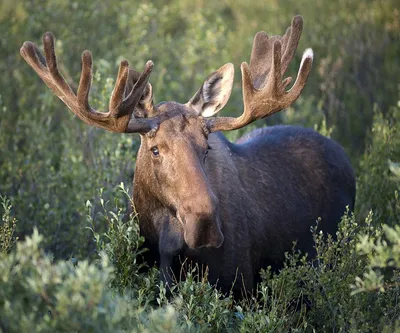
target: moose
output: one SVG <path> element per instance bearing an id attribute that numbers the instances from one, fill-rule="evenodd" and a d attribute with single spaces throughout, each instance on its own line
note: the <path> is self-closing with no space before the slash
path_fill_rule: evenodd
<path id="1" fill-rule="evenodd" d="M 269 266 L 278 270 L 284 260 L 284 254 L 292 249 L 295 241 L 298 249 L 313 256 L 315 250 L 310 229 L 320 217 L 319 229 L 326 233 L 335 234 L 339 222 L 347 207 L 353 209 L 355 198 L 355 178 L 349 159 L 340 145 L 311 129 L 280 125 L 256 129 L 232 143 L 220 132 L 239 129 L 257 120 L 265 118 L 290 106 L 299 96 L 305 86 L 312 67 L 313 52 L 310 48 L 304 52 L 296 80 L 290 89 L 291 77 L 282 79 L 296 52 L 303 27 L 302 16 L 295 16 L 285 35 L 269 37 L 264 31 L 255 35 L 249 64 L 241 63 L 243 104 L 245 109 L 240 117 L 217 117 L 216 114 L 228 103 L 233 85 L 234 66 L 229 62 L 208 76 L 201 87 L 187 103 L 165 102 L 154 105 L 152 87 L 148 80 L 153 67 L 152 61 L 147 62 L 142 72 L 134 71 L 126 60 L 121 61 L 114 89 L 111 95 L 108 112 L 100 112 L 91 107 L 88 100 L 92 77 L 92 56 L 88 50 L 82 53 L 82 69 L 78 90 L 74 92 L 59 72 L 54 48 L 55 38 L 49 31 L 43 35 L 44 55 L 33 42 L 25 42 L 20 51 L 22 56 L 51 90 L 61 99 L 72 112 L 87 124 L 120 133 L 140 133 L 141 143 L 138 151 L 133 183 L 133 201 L 139 217 L 140 229 L 150 253 L 160 267 L 164 281 L 171 284 L 173 274 L 179 271 L 182 258 L 208 267 L 208 279 L 226 293 L 231 290 L 237 295 L 254 289 L 260 269 Z"/>

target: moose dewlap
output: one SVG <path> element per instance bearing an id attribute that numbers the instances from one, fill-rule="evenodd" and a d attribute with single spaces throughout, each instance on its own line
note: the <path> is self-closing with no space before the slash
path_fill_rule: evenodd
<path id="1" fill-rule="evenodd" d="M 171 283 L 174 275 L 179 277 L 180 262 L 194 262 L 207 267 L 210 282 L 217 283 L 223 291 L 233 290 L 238 295 L 243 287 L 249 291 L 253 289 L 260 269 L 269 265 L 278 269 L 284 260 L 284 253 L 291 250 L 294 240 L 300 250 L 313 254 L 313 242 L 309 228 L 321 217 L 320 227 L 322 231 L 334 234 L 338 223 L 347 206 L 353 209 L 355 196 L 355 178 L 349 159 L 338 144 L 310 129 L 288 126 L 276 126 L 254 130 L 234 143 L 228 141 L 221 132 L 238 129 L 290 106 L 299 96 L 305 85 L 311 69 L 313 53 L 310 48 L 304 53 L 296 80 L 289 90 L 292 78 L 282 78 L 295 54 L 304 24 L 300 16 L 296 16 L 283 36 L 268 37 L 265 32 L 258 32 L 254 39 L 250 63 L 241 64 L 244 113 L 238 118 L 214 117 L 227 103 L 231 93 L 235 69 L 230 62 L 210 75 L 191 99 L 185 104 L 166 102 L 154 106 L 152 87 L 148 81 L 154 64 L 149 60 L 141 74 L 130 68 L 127 60 L 121 62 L 114 90 L 111 96 L 108 112 L 99 112 L 89 105 L 88 99 L 92 78 L 92 58 L 89 50 L 82 54 L 82 72 L 77 93 L 72 90 L 58 70 L 54 47 L 54 37 L 50 32 L 43 35 L 44 56 L 32 42 L 25 42 L 20 53 L 47 85 L 68 107 L 75 114 L 87 124 L 122 133 L 139 133 L 141 138 L 134 179 L 134 204 L 139 217 L 141 232 L 145 237 L 150 257 L 160 265 L 164 282 Z"/>

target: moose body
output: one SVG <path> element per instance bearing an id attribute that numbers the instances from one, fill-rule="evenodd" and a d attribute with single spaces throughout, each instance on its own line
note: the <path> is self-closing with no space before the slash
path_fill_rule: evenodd
<path id="1" fill-rule="evenodd" d="M 255 130 L 235 143 L 230 142 L 219 132 L 238 129 L 282 110 L 292 104 L 301 94 L 311 70 L 313 55 L 311 48 L 304 52 L 296 80 L 290 89 L 286 90 L 292 79 L 283 77 L 294 55 L 302 32 L 303 22 L 301 16 L 296 16 L 284 35 L 268 37 L 265 32 L 258 32 L 254 39 L 250 62 L 241 64 L 244 112 L 240 117 L 214 117 L 228 102 L 233 84 L 234 68 L 231 63 L 226 64 L 210 75 L 188 103 L 166 102 L 153 105 L 152 85 L 148 82 L 154 64 L 148 60 L 141 74 L 130 68 L 126 59 L 121 62 L 114 89 L 110 99 L 109 112 L 99 112 L 91 107 L 88 100 L 92 79 L 92 56 L 88 50 L 82 53 L 82 71 L 77 93 L 73 91 L 58 70 L 54 48 L 55 40 L 51 32 L 43 35 L 44 55 L 32 42 L 25 42 L 20 50 L 21 54 L 47 85 L 78 117 L 88 124 L 118 133 L 140 133 L 141 145 L 138 152 L 134 181 L 134 203 L 139 216 L 141 230 L 152 255 L 160 266 L 166 283 L 172 282 L 172 272 L 178 277 L 179 262 L 185 259 L 208 266 L 210 282 L 217 282 L 223 291 L 233 290 L 237 295 L 242 287 L 249 291 L 253 289 L 260 268 L 270 265 L 277 269 L 282 264 L 285 252 L 292 250 L 293 242 L 297 242 L 297 248 L 312 255 L 314 251 L 310 228 L 319 217 L 321 230 L 334 234 L 338 223 L 347 206 L 353 209 L 355 194 L 355 181 L 350 163 L 341 146 L 311 130 L 286 126 L 278 126 Z"/>
<path id="2" fill-rule="evenodd" d="M 137 165 L 134 184 L 134 200 L 140 219 L 141 229 L 147 241 L 147 245 L 154 257 L 160 264 L 165 281 L 170 284 L 172 276 L 180 276 L 181 263 L 186 260 L 207 266 L 210 283 L 216 283 L 225 292 L 232 290 L 239 295 L 244 285 L 246 290 L 252 290 L 257 281 L 259 270 L 270 265 L 274 269 L 280 268 L 284 260 L 284 253 L 292 250 L 294 241 L 297 248 L 312 256 L 314 252 L 312 236 L 309 228 L 316 225 L 316 220 L 320 217 L 319 228 L 324 232 L 334 234 L 346 207 L 353 208 L 355 193 L 355 180 L 350 162 L 340 145 L 310 129 L 290 126 L 274 126 L 255 130 L 240 139 L 235 143 L 228 141 L 222 133 L 209 134 L 208 143 L 210 148 L 204 163 L 204 169 L 209 186 L 218 200 L 224 242 L 219 248 L 207 247 L 192 250 L 184 242 L 183 227 L 176 217 L 161 203 L 157 203 L 153 196 L 146 198 L 146 187 L 153 186 L 153 170 L 140 159 Z"/>

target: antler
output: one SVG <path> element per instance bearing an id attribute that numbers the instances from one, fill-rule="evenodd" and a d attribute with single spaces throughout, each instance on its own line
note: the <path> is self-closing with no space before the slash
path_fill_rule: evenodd
<path id="1" fill-rule="evenodd" d="M 210 132 L 225 130 L 231 130 L 241 128 L 254 121 L 271 115 L 289 106 L 298 98 L 306 83 L 310 72 L 313 58 L 313 53 L 311 49 L 306 50 L 303 56 L 297 78 L 293 86 L 288 92 L 284 90 L 292 81 L 291 77 L 281 80 L 295 54 L 301 34 L 303 25 L 303 21 L 301 16 L 295 16 L 292 21 L 291 27 L 288 28 L 284 36 L 274 36 L 269 38 L 265 32 L 260 32 L 256 34 L 253 43 L 253 47 L 251 55 L 250 66 L 245 62 L 241 64 L 244 111 L 242 115 L 237 118 L 225 117 L 213 118 L 207 119 L 207 126 Z"/>
<path id="2" fill-rule="evenodd" d="M 20 50 L 21 55 L 36 72 L 50 89 L 66 104 L 71 111 L 87 124 L 91 125 L 115 132 L 133 132 L 146 133 L 157 128 L 161 120 L 159 117 L 149 118 L 135 118 L 133 114 L 134 109 L 138 104 L 146 87 L 151 90 L 149 86 L 148 82 L 153 66 L 152 60 L 147 62 L 142 73 L 138 77 L 135 84 L 131 83 L 128 90 L 128 78 L 131 74 L 129 68 L 129 63 L 125 60 L 121 61 L 115 86 L 110 99 L 109 108 L 109 112 L 105 113 L 97 111 L 91 107 L 88 100 L 92 79 L 92 57 L 90 51 L 84 51 L 82 55 L 82 70 L 78 90 L 76 95 L 60 73 L 57 67 L 57 62 L 54 49 L 55 39 L 52 33 L 48 32 L 43 35 L 44 52 L 45 57 L 33 42 L 25 42 Z"/>

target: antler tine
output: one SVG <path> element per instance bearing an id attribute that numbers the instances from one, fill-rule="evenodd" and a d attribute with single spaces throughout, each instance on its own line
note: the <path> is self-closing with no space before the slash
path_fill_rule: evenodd
<path id="1" fill-rule="evenodd" d="M 143 94 L 147 86 L 150 90 L 150 94 L 152 94 L 151 87 L 150 83 L 148 85 L 149 78 L 153 68 L 153 63 L 150 59 L 145 65 L 144 69 L 139 78 L 134 85 L 133 88 L 127 96 L 124 101 L 124 107 L 131 109 L 133 104 L 137 104 L 137 101 L 139 101 Z"/>
<path id="2" fill-rule="evenodd" d="M 50 74 L 46 65 L 46 61 L 43 55 L 34 43 L 28 41 L 24 43 L 20 50 L 21 55 L 27 62 L 37 73 L 55 94 L 61 95 L 61 92 L 57 85 L 53 84 L 50 78 Z"/>
<path id="3" fill-rule="evenodd" d="M 50 32 L 46 32 L 42 38 L 44 47 L 45 57 L 45 66 L 43 69 L 43 73 L 45 78 L 41 77 L 45 82 L 69 108 L 76 106 L 72 102 L 75 95 L 70 87 L 59 72 L 57 65 L 57 61 L 54 48 L 55 42 L 54 36 Z M 35 46 L 36 54 L 42 55 L 39 49 Z"/>
<path id="4" fill-rule="evenodd" d="M 291 27 L 288 28 L 284 36 L 274 36 L 269 39 L 265 32 L 258 33 L 255 37 L 251 57 L 250 66 L 245 62 L 241 64 L 242 78 L 242 84 L 244 111 L 240 117 L 236 118 L 224 117 L 208 119 L 207 124 L 210 132 L 225 130 L 231 130 L 241 128 L 254 121 L 271 115 L 289 106 L 298 98 L 306 83 L 311 69 L 313 57 L 313 53 L 311 49 L 307 49 L 303 55 L 297 78 L 293 86 L 289 91 L 285 91 L 286 87 L 291 83 L 292 79 L 291 77 L 281 80 L 295 54 L 302 31 L 303 23 L 301 16 L 295 16 L 292 21 Z"/>
<path id="5" fill-rule="evenodd" d="M 92 82 L 92 75 L 93 63 L 91 53 L 86 49 L 82 54 L 81 58 L 82 66 L 80 79 L 77 91 L 78 104 L 83 105 L 85 110 L 91 109 L 88 101 L 89 95 L 90 90 Z"/>
<path id="6" fill-rule="evenodd" d="M 257 89 L 261 87 L 265 84 L 266 79 L 270 70 L 271 60 L 271 53 L 269 52 L 271 40 L 266 33 L 263 31 L 257 33 L 254 38 L 253 42 L 253 46 L 250 59 L 250 69 L 253 85 Z"/>
<path id="7" fill-rule="evenodd" d="M 87 124 L 102 128 L 115 132 L 136 132 L 145 133 L 150 131 L 156 127 L 159 123 L 159 119 L 155 118 L 137 119 L 132 115 L 134 109 L 139 102 L 148 82 L 153 66 L 151 61 L 147 62 L 144 69 L 139 78 L 133 86 L 128 94 L 126 94 L 129 69 L 129 63 L 125 60 L 121 61 L 115 86 L 109 104 L 110 109 L 108 113 L 99 112 L 91 107 L 88 100 L 92 81 L 92 67 L 93 63 L 91 53 L 87 51 L 82 52 L 82 70 L 77 94 L 76 96 L 72 90 L 58 70 L 54 46 L 55 44 L 55 39 L 52 33 L 48 32 L 43 35 L 44 52 L 45 56 L 43 55 L 35 44 L 30 42 L 25 42 L 21 48 L 20 52 L 22 56 L 41 78 L 52 91 L 68 106 L 70 110 Z"/>
<path id="8" fill-rule="evenodd" d="M 292 20 L 291 26 L 287 30 L 281 41 L 282 43 L 283 56 L 282 57 L 282 75 L 285 73 L 296 52 L 301 36 L 303 27 L 303 21 L 301 16 L 295 16 Z"/>
<path id="9" fill-rule="evenodd" d="M 299 97 L 307 82 L 309 75 L 311 71 L 313 59 L 313 51 L 311 48 L 307 48 L 303 54 L 302 59 L 296 80 L 294 84 L 290 90 L 287 93 L 293 101 L 293 102 Z"/>

